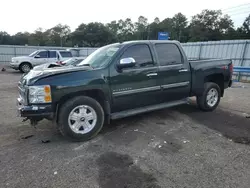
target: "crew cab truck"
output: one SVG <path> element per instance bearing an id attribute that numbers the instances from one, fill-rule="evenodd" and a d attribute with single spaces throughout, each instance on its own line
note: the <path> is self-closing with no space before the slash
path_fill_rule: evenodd
<path id="1" fill-rule="evenodd" d="M 30 120 L 31 124 L 35 124 L 44 118 L 54 121 L 57 125 L 62 134 L 71 139 L 77 141 L 87 140 L 96 135 L 102 128 L 105 122 L 109 123 L 110 119 L 117 119 L 141 113 L 188 103 L 187 102 L 188 97 L 196 96 L 199 108 L 204 111 L 212 111 L 217 107 L 223 94 L 225 89 L 231 86 L 231 82 L 233 67 L 231 60 L 218 60 L 188 61 L 186 56 L 179 42 L 175 41 L 132 41 L 128 42 L 111 44 L 100 48 L 90 55 L 78 65 L 73 67 L 67 68 L 61 67 L 39 71 L 33 70 L 21 78 L 19 85 L 18 112 L 20 116 Z"/>
<path id="2" fill-rule="evenodd" d="M 38 65 L 49 63 L 61 62 L 66 60 L 70 58 L 72 58 L 72 54 L 70 51 L 64 50 L 37 50 L 30 54 L 31 55 L 25 56 L 13 57 L 10 63 L 10 67 L 16 70 L 20 70 L 22 73 L 26 73 L 28 72 L 34 67 Z"/>

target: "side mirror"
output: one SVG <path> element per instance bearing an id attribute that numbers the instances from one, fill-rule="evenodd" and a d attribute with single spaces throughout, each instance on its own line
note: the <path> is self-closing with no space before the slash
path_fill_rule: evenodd
<path id="1" fill-rule="evenodd" d="M 135 59 L 131 57 L 127 58 L 125 58 L 121 59 L 117 66 L 119 69 L 127 68 L 132 67 L 136 66 L 135 65 Z"/>
<path id="2" fill-rule="evenodd" d="M 35 58 L 40 58 L 40 55 L 36 55 Z"/>

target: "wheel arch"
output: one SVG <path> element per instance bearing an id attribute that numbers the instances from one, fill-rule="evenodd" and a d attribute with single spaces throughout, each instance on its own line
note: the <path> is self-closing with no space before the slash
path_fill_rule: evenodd
<path id="1" fill-rule="evenodd" d="M 217 84 L 220 88 L 221 92 L 221 97 L 223 97 L 224 93 L 224 78 L 223 74 L 213 74 L 206 76 L 204 79 L 204 83 L 208 82 L 212 82 Z"/>
<path id="2" fill-rule="evenodd" d="M 100 89 L 90 89 L 92 90 L 87 90 L 75 92 L 67 94 L 60 98 L 60 99 L 56 104 L 56 121 L 58 121 L 58 117 L 59 111 L 62 105 L 67 101 L 75 97 L 80 96 L 87 96 L 92 98 L 96 100 L 102 107 L 106 116 L 108 116 L 108 121 L 109 123 L 110 109 L 110 100 L 105 96 L 104 92 Z"/>

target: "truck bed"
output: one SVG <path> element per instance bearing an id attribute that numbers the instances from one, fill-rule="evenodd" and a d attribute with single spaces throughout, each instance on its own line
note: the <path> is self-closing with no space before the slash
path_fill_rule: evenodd
<path id="1" fill-rule="evenodd" d="M 206 60 L 189 60 L 189 61 L 191 72 L 192 85 L 191 90 L 191 95 L 200 95 L 202 92 L 204 88 L 204 80 L 206 79 L 210 79 L 210 76 L 213 75 L 213 79 L 220 78 L 224 77 L 225 78 L 220 80 L 224 80 L 224 83 L 220 83 L 223 84 L 220 86 L 224 87 L 224 89 L 228 87 L 230 81 L 232 76 L 230 67 L 232 66 L 232 61 L 229 59 L 210 59 Z"/>

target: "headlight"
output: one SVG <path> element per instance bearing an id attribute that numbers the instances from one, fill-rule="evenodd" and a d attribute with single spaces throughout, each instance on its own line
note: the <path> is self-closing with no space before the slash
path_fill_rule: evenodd
<path id="1" fill-rule="evenodd" d="M 14 63 L 18 63 L 19 61 L 15 59 L 12 58 L 11 62 Z"/>
<path id="2" fill-rule="evenodd" d="M 51 89 L 49 85 L 44 85 L 40 86 L 29 86 L 29 96 L 28 98 L 30 103 L 48 103 L 52 102 L 51 93 Z"/>

